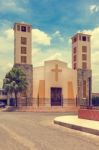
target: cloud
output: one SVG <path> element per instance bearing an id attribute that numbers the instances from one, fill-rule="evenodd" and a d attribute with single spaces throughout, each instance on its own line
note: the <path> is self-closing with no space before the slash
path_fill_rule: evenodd
<path id="1" fill-rule="evenodd" d="M 33 50 L 34 51 L 32 55 L 32 58 L 33 64 L 36 68 L 36 66 L 40 66 L 44 65 L 44 61 L 51 60 L 55 60 L 53 59 L 58 60 L 59 60 L 67 62 L 69 65 L 67 66 L 71 67 L 71 52 L 66 49 L 52 48 L 47 49 L 47 51 L 46 52 L 41 49 L 41 47 L 37 48 L 34 47 Z"/>
<path id="2" fill-rule="evenodd" d="M 68 44 L 72 45 L 72 41 L 70 37 L 68 40 Z"/>
<path id="3" fill-rule="evenodd" d="M 53 59 L 58 60 L 56 59 L 62 60 L 62 53 L 58 52 L 54 53 L 54 55 L 52 55 L 45 60 L 55 60 Z"/>
<path id="4" fill-rule="evenodd" d="M 51 43 L 51 37 L 46 33 L 38 29 L 32 29 L 32 31 L 33 43 L 43 45 L 48 45 L 48 47 Z"/>
<path id="5" fill-rule="evenodd" d="M 22 6 L 18 4 L 18 0 L 17 1 L 15 0 L 9 0 L 5 1 L 3 0 L 1 1 L 0 2 L 0 12 L 16 12 L 14 13 L 18 12 L 16 13 L 21 13 L 25 12 L 25 10 Z"/>
<path id="6" fill-rule="evenodd" d="M 4 34 L 7 40 L 9 40 L 11 43 L 14 39 L 14 34 L 13 29 L 7 29 Z"/>
<path id="7" fill-rule="evenodd" d="M 1 42 L 0 47 L 0 52 L 1 54 L 5 54 L 6 52 L 6 54 L 13 51 L 14 47 L 14 43 L 13 45 L 14 39 L 14 34 L 12 29 L 7 29 L 3 31 L 0 37 L 0 44 Z"/>
<path id="8" fill-rule="evenodd" d="M 56 31 L 53 35 L 54 36 L 60 36 L 60 31 Z"/>
<path id="9" fill-rule="evenodd" d="M 64 39 L 61 34 L 60 31 L 57 30 L 55 33 L 54 32 L 52 36 L 53 38 L 57 38 L 62 42 L 64 42 Z"/>
<path id="10" fill-rule="evenodd" d="M 99 65 L 99 52 L 97 51 L 95 52 L 93 52 L 92 55 L 92 60 L 94 66 L 95 64 L 95 67 Z"/>
<path id="11" fill-rule="evenodd" d="M 95 13 L 99 11 L 99 6 L 98 6 L 94 4 L 95 5 L 90 5 L 90 7 L 89 8 L 91 13 Z"/>
<path id="12" fill-rule="evenodd" d="M 1 36 L 0 34 L 0 86 L 2 86 L 2 82 L 6 73 L 10 70 L 13 65 L 13 61 L 14 57 L 13 55 L 14 51 L 14 43 L 13 45 L 14 41 L 14 37 L 13 30 L 9 28 L 5 29 L 4 29 L 1 31 L 0 32 Z"/>

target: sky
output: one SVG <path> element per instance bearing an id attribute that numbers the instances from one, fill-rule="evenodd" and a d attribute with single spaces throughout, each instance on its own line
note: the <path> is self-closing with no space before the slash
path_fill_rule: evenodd
<path id="1" fill-rule="evenodd" d="M 71 37 L 77 33 L 78 32 L 83 32 L 92 35 L 91 40 L 91 60 L 93 76 L 93 86 L 92 91 L 95 92 L 99 92 L 99 67 L 98 69 L 99 63 L 99 0 L 0 0 L 0 87 L 2 87 L 2 82 L 4 78 L 6 73 L 10 70 L 13 65 L 14 55 L 14 43 L 13 26 L 15 22 L 23 22 L 31 24 L 33 28 L 32 31 L 32 58 L 33 66 L 36 66 L 43 65 L 44 61 L 47 60 L 58 59 L 67 62 L 69 67 L 71 67 L 71 55 L 72 57 L 71 51 L 72 47 L 71 46 Z"/>

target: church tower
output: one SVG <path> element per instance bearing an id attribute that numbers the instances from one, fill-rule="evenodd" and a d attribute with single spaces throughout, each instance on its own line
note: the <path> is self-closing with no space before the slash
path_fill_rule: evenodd
<path id="1" fill-rule="evenodd" d="M 91 91 L 92 79 L 91 62 L 91 42 L 90 35 L 85 34 L 81 33 L 77 33 L 76 35 L 72 37 L 72 68 L 75 70 L 77 70 L 77 104 L 80 105 L 91 105 Z"/>
<path id="2" fill-rule="evenodd" d="M 32 57 L 32 26 L 28 24 L 22 23 L 15 23 L 14 26 L 14 66 L 19 67 L 25 72 L 27 80 L 28 85 L 27 89 L 28 90 L 21 95 L 23 98 L 24 96 L 24 100 L 20 103 L 24 103 L 24 105 L 32 105 L 33 89 L 33 74 Z"/>

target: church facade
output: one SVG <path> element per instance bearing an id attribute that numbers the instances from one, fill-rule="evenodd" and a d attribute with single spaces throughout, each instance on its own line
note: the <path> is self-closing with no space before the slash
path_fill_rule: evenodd
<path id="1" fill-rule="evenodd" d="M 36 105 L 49 107 L 52 106 L 64 106 L 64 107 L 71 103 L 73 104 L 80 105 L 89 105 L 91 102 L 91 89 L 92 81 L 91 60 L 91 46 L 90 35 L 79 33 L 72 37 L 72 68 L 68 67 L 67 63 L 63 62 L 59 60 L 49 60 L 44 62 L 44 66 L 37 67 L 33 67 L 32 62 L 32 26 L 28 24 L 19 23 L 15 23 L 14 26 L 14 66 L 22 67 L 20 68 L 25 72 L 27 79 L 28 84 L 27 91 L 23 94 L 21 94 L 21 97 L 19 101 L 19 106 L 21 102 L 21 104 L 31 106 L 38 106 Z"/>

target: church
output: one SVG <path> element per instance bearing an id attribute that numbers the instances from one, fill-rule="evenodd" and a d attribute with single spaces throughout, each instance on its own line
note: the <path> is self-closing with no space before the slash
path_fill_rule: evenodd
<path id="1" fill-rule="evenodd" d="M 14 66 L 21 67 L 21 69 L 25 72 L 28 84 L 27 91 L 22 94 L 19 103 L 19 105 L 36 106 L 46 106 L 44 107 L 60 106 L 64 107 L 70 104 L 78 105 L 89 105 L 91 102 L 91 93 L 92 81 L 91 60 L 91 36 L 86 34 L 80 33 L 78 33 L 71 38 L 72 42 L 72 68 L 69 68 L 67 63 L 59 60 L 49 60 L 44 62 L 44 66 L 34 67 L 33 68 L 32 61 L 32 36 L 33 38 L 32 31 L 32 26 L 28 24 L 22 23 L 15 23 L 14 26 Z"/>

